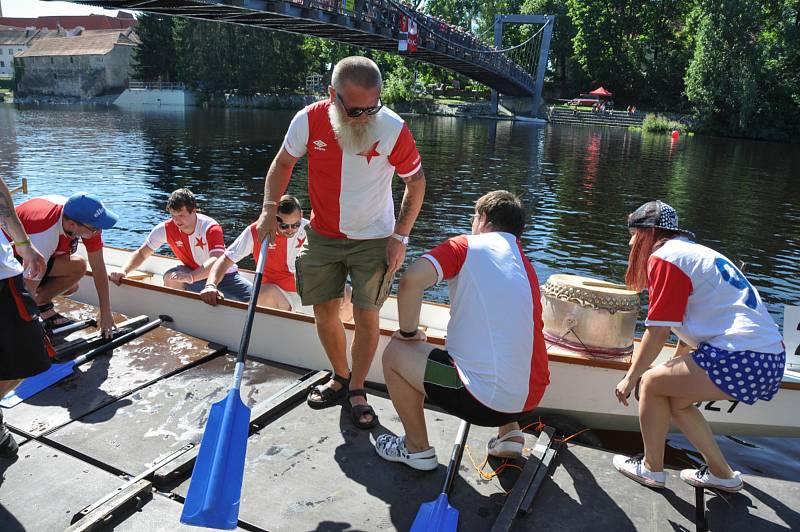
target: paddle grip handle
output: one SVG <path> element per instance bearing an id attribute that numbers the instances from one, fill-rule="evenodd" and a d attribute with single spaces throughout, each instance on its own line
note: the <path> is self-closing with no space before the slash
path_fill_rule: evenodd
<path id="1" fill-rule="evenodd" d="M 160 326 L 163 318 L 159 318 L 128 333 L 118 337 L 109 342 L 89 351 L 86 353 L 74 359 L 74 366 L 78 366 L 98 356 L 124 344 Z"/>
<path id="2" fill-rule="evenodd" d="M 241 366 L 244 362 L 249 344 L 254 317 L 261 286 L 261 282 L 265 265 L 267 258 L 269 239 L 265 238 L 261 244 L 259 259 L 254 279 L 254 285 L 251 298 L 248 304 L 246 322 L 242 332 L 237 361 L 237 366 Z M 236 371 L 234 387 L 238 388 L 241 381 L 241 370 Z"/>
<path id="3" fill-rule="evenodd" d="M 67 325 L 58 328 L 52 329 L 51 334 L 54 336 L 63 335 L 87 328 L 89 327 L 93 327 L 97 324 L 95 319 L 86 319 Z"/>
<path id="4" fill-rule="evenodd" d="M 458 471 L 467 437 L 470 429 L 470 423 L 461 419 L 455 443 L 451 453 L 451 457 L 447 469 L 445 481 L 442 492 L 447 495 L 451 489 Z"/>

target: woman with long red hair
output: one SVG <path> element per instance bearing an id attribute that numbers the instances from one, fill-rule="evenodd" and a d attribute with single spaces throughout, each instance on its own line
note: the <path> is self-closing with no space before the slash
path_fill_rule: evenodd
<path id="1" fill-rule="evenodd" d="M 755 289 L 729 259 L 717 252 L 694 242 L 693 233 L 679 228 L 676 210 L 657 199 L 644 204 L 628 216 L 631 248 L 626 282 L 633 290 L 649 289 L 649 306 L 643 339 L 627 373 L 615 388 L 616 398 L 626 406 L 631 392 L 641 377 L 639 392 L 639 416 L 645 454 L 640 457 L 614 456 L 613 463 L 618 471 L 637 482 L 653 488 L 663 488 L 666 478 L 663 463 L 666 436 L 672 421 L 705 458 L 706 466 L 681 471 L 680 478 L 691 485 L 735 492 L 744 487 L 740 473 L 732 470 L 722 454 L 706 421 L 694 403 L 701 401 L 728 400 L 752 404 L 759 400 L 770 400 L 778 390 L 785 365 L 785 353 L 780 333 Z M 662 349 L 672 330 L 687 347 L 679 349 L 669 361 L 654 367 L 650 367 Z"/>

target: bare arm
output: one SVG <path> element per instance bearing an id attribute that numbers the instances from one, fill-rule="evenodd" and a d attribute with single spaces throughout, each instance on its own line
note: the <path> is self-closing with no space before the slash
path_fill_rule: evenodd
<path id="1" fill-rule="evenodd" d="M 225 273 L 234 263 L 229 257 L 223 254 L 215 258 L 210 270 L 206 284 L 200 295 L 202 301 L 215 307 L 219 301 L 223 299 L 222 293 L 218 290 L 217 285 L 223 278 Z"/>
<path id="2" fill-rule="evenodd" d="M 217 262 L 218 258 L 223 257 L 225 252 L 219 251 L 212 255 L 198 268 L 192 271 L 191 275 L 194 282 L 205 279 L 209 276 L 209 273 Z M 220 276 L 220 280 L 224 275 L 225 269 Z"/>
<path id="3" fill-rule="evenodd" d="M 431 262 L 424 258 L 420 258 L 409 267 L 400 279 L 398 291 L 398 302 L 399 324 L 400 330 L 408 332 L 417 330 L 419 326 L 419 320 L 423 297 L 425 289 L 435 284 L 438 279 L 437 271 Z M 394 335 L 401 339 L 425 339 L 419 331 L 416 337 L 404 338 L 400 335 Z"/>
<path id="4" fill-rule="evenodd" d="M 87 253 L 89 263 L 91 267 L 94 284 L 97 292 L 100 310 L 100 319 L 102 334 L 107 337 L 111 335 L 114 324 L 109 295 L 109 289 L 108 280 L 102 247 L 101 249 Z"/>
<path id="5" fill-rule="evenodd" d="M 663 348 L 670 333 L 670 327 L 666 326 L 649 326 L 646 330 L 641 342 L 640 349 L 635 353 L 630 367 L 625 376 L 616 387 L 616 393 L 618 400 L 626 406 L 628 405 L 627 398 L 641 376 L 653 363 Z"/>
<path id="6" fill-rule="evenodd" d="M 11 194 L 4 181 L 0 177 L 0 225 L 11 237 L 16 244 L 16 252 L 22 258 L 25 271 L 25 283 L 36 283 L 31 288 L 33 294 L 38 286 L 38 281 L 43 276 L 46 269 L 46 263 L 43 257 L 31 243 L 27 234 L 15 210 Z"/>
<path id="7" fill-rule="evenodd" d="M 271 164 L 266 177 L 262 212 L 257 222 L 259 241 L 269 236 L 271 241 L 275 238 L 277 227 L 276 215 L 277 211 L 277 204 L 280 198 L 284 193 L 290 180 L 292 172 L 298 159 L 290 155 L 282 146 Z"/>
<path id="8" fill-rule="evenodd" d="M 422 167 L 416 173 L 403 179 L 406 184 L 400 210 L 395 227 L 395 233 L 403 235 L 409 235 L 417 218 L 422 206 L 424 198 L 426 186 L 426 179 Z"/>

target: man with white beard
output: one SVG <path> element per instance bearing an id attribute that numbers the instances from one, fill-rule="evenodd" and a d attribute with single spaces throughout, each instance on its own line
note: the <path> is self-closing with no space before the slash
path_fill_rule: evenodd
<path id="1" fill-rule="evenodd" d="M 409 236 L 424 199 L 425 179 L 415 142 L 408 127 L 398 115 L 380 104 L 382 78 L 377 65 L 369 58 L 354 56 L 343 59 L 334 67 L 328 99 L 308 106 L 297 113 L 290 125 L 282 146 L 268 170 L 262 214 L 257 223 L 259 238 L 275 239 L 277 227 L 276 214 L 279 200 L 287 188 L 294 166 L 300 157 L 308 155 L 308 187 L 312 210 L 311 221 L 307 229 L 307 242 L 296 261 L 297 286 L 303 305 L 313 305 L 318 335 L 333 368 L 333 377 L 325 384 L 313 388 L 306 401 L 314 409 L 330 407 L 346 398 L 345 405 L 350 408 L 352 421 L 358 428 L 369 429 L 378 424 L 378 417 L 367 402 L 364 384 L 379 340 L 379 310 L 388 296 L 395 273 L 404 261 Z M 353 365 L 351 373 L 347 360 L 345 330 L 338 314 L 347 276 L 351 278 L 355 331 L 351 351 Z M 391 184 L 395 171 L 406 184 L 399 215 L 395 221 Z"/>

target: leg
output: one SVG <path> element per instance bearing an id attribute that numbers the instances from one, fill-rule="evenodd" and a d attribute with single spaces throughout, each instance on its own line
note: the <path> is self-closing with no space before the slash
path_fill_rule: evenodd
<path id="1" fill-rule="evenodd" d="M 318 335 L 328 358 L 332 365 L 334 372 L 343 377 L 348 377 L 350 373 L 346 355 L 346 339 L 343 325 L 338 316 L 340 302 L 339 298 L 322 303 L 314 305 L 314 313 Z M 325 386 L 335 390 L 340 390 L 343 385 L 331 379 Z M 311 390 L 310 399 L 317 401 L 321 399 L 317 390 Z"/>
<path id="2" fill-rule="evenodd" d="M 170 278 L 170 274 L 177 272 L 189 273 L 193 270 L 183 265 L 172 268 L 165 272 L 163 278 L 164 286 L 176 289 L 185 290 L 188 284 L 188 283 L 175 280 Z"/>
<path id="3" fill-rule="evenodd" d="M 241 276 L 238 272 L 224 274 L 218 288 L 227 299 L 248 303 L 252 296 L 253 284 Z M 201 292 L 207 280 L 203 279 L 198 282 L 188 286 L 187 289 L 195 292 L 195 284 L 199 286 Z"/>
<path id="4" fill-rule="evenodd" d="M 291 310 L 291 305 L 277 286 L 273 284 L 262 284 L 259 295 L 258 305 L 287 311 Z"/>
<path id="5" fill-rule="evenodd" d="M 405 430 L 406 438 L 406 447 L 411 452 L 418 452 L 430 448 L 427 436 L 424 414 L 424 375 L 430 349 L 429 345 L 423 342 L 411 342 L 393 339 L 386 348 L 383 354 L 383 373 L 391 401 L 400 418 Z"/>
<path id="6" fill-rule="evenodd" d="M 345 288 L 344 296 L 341 301 L 340 312 L 340 320 L 343 322 L 352 322 L 354 314 L 353 313 L 353 307 L 351 299 L 352 289 L 349 285 L 346 285 Z"/>
<path id="7" fill-rule="evenodd" d="M 354 307 L 354 313 L 355 329 L 351 352 L 353 364 L 350 387 L 352 389 L 364 388 L 365 381 L 375 355 L 379 338 L 379 315 L 378 310 L 366 309 Z M 352 405 L 367 405 L 366 398 L 357 396 L 350 399 Z M 372 416 L 366 414 L 360 417 L 361 423 L 370 423 Z M 336 318 L 341 326 L 338 313 L 341 300 L 337 300 Z"/>
<path id="8" fill-rule="evenodd" d="M 697 366 L 691 355 L 687 354 L 673 359 L 659 366 L 649 370 L 641 377 L 639 409 L 640 421 L 645 450 L 645 465 L 652 471 L 662 471 L 665 440 L 673 413 L 673 401 L 678 410 L 685 410 L 687 404 L 703 400 L 719 400 L 731 398 L 714 385 L 704 370 Z M 687 426 L 693 437 L 697 437 L 702 446 L 697 448 L 702 451 L 708 450 L 711 459 L 725 461 L 720 452 L 715 456 L 712 447 L 717 444 L 712 443 L 710 448 L 708 441 L 713 442 L 713 437 L 704 419 L 705 429 L 699 428 L 693 414 L 679 412 L 677 423 L 687 420 Z M 707 431 L 707 440 L 703 440 L 703 430 Z M 731 471 L 726 462 L 722 470 Z M 716 462 L 715 467 L 722 466 Z"/>
<path id="9" fill-rule="evenodd" d="M 706 420 L 694 404 L 693 400 L 670 398 L 671 412 L 673 421 L 692 444 L 702 455 L 712 474 L 720 478 L 732 478 L 734 473 L 725 459 Z"/>
<path id="10" fill-rule="evenodd" d="M 77 289 L 77 285 L 87 270 L 87 260 L 78 255 L 62 255 L 54 259 L 52 268 L 46 278 L 46 282 L 38 286 L 34 294 L 34 299 L 38 305 L 42 305 L 52 302 L 53 298 L 66 292 L 71 290 L 73 292 Z M 54 309 L 46 315 L 42 315 L 42 318 L 46 319 L 55 313 Z"/>

